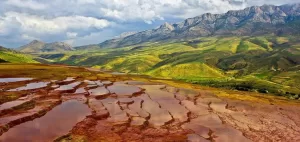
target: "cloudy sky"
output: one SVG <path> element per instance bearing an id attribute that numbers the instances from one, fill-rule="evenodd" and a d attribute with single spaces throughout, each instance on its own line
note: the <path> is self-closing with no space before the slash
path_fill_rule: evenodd
<path id="1" fill-rule="evenodd" d="M 76 46 L 99 43 L 103 41 L 114 37 L 124 32 L 135 31 L 139 31 L 154 28 L 165 22 L 175 23 L 191 17 L 197 16 L 207 12 L 216 13 L 221 13 L 232 10 L 242 9 L 249 6 L 255 5 L 272 4 L 277 5 L 300 2 L 300 0 L 0 0 L 0 45 L 7 47 L 17 47 L 26 44 L 35 39 L 47 42 L 64 41 Z"/>

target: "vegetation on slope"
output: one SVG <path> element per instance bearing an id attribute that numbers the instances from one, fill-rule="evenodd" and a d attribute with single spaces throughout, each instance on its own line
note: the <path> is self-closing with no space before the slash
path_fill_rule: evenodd
<path id="1" fill-rule="evenodd" d="M 26 55 L 9 49 L 2 47 L 0 47 L 0 63 L 8 63 L 6 62 L 11 63 L 39 63 L 33 59 L 31 55 Z"/>
<path id="2" fill-rule="evenodd" d="M 242 90 L 263 92 L 264 93 L 271 93 L 288 96 L 295 99 L 299 99 L 300 89 L 299 83 L 300 77 L 299 73 L 300 67 L 300 42 L 299 38 L 292 36 L 279 37 L 271 35 L 251 37 L 246 36 L 242 37 L 205 37 L 187 41 L 163 43 L 149 43 L 114 49 L 83 50 L 61 53 L 45 53 L 38 55 L 40 57 L 52 60 L 53 62 L 73 65 L 90 66 L 106 70 L 110 70 L 129 73 L 133 73 L 146 74 L 155 77 L 180 80 L 211 86 Z"/>

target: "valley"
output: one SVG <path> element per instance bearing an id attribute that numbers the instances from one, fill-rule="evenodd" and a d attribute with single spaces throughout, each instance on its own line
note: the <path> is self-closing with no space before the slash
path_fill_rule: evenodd
<path id="1" fill-rule="evenodd" d="M 52 63 L 91 67 L 103 70 L 117 71 L 127 73 L 148 75 L 156 78 L 173 79 L 193 83 L 215 87 L 221 87 L 231 89 L 249 91 L 254 91 L 264 93 L 269 93 L 282 96 L 286 96 L 292 99 L 298 99 L 300 92 L 300 73 L 299 75 L 300 54 L 299 41 L 297 36 L 284 36 L 280 37 L 269 35 L 266 36 L 248 37 L 205 37 L 182 42 L 152 43 L 136 45 L 120 48 L 96 49 L 92 50 L 88 49 L 68 52 L 36 53 L 35 56 L 46 59 Z"/>

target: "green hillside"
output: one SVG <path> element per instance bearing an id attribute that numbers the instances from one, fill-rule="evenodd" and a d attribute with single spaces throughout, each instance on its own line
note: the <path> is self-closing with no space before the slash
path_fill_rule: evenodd
<path id="1" fill-rule="evenodd" d="M 267 36 L 243 37 L 204 37 L 188 41 L 174 42 L 149 43 L 114 49 L 102 49 L 100 48 L 92 50 L 83 50 L 61 53 L 47 53 L 39 54 L 38 56 L 52 61 L 58 63 L 73 65 L 90 66 L 105 70 L 110 70 L 128 73 L 139 73 L 161 78 L 181 80 L 189 82 L 218 87 L 223 87 L 233 89 L 253 91 L 257 91 L 265 93 L 269 92 L 280 95 L 285 95 L 295 99 L 300 97 L 295 94 L 300 94 L 300 74 L 300 39 L 294 36 L 288 37 L 279 37 L 268 35 Z"/>
<path id="2" fill-rule="evenodd" d="M 35 61 L 31 55 L 27 55 L 11 50 L 0 46 L 0 63 L 37 63 L 39 62 Z"/>

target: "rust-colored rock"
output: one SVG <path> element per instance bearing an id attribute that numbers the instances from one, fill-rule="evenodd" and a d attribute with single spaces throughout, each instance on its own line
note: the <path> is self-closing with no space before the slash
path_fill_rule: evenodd
<path id="1" fill-rule="evenodd" d="M 134 100 L 130 98 L 120 98 L 118 99 L 121 105 L 122 104 L 130 104 L 134 103 Z"/>
<path id="2" fill-rule="evenodd" d="M 93 99 L 89 99 L 88 103 L 89 107 L 93 110 L 93 118 L 98 119 L 104 119 L 108 117 L 109 115 L 109 113 L 103 105 L 101 101 L 99 100 Z"/>
<path id="3" fill-rule="evenodd" d="M 197 124 L 199 123 L 195 123 L 192 121 L 190 122 L 182 125 L 182 127 L 183 129 L 190 130 L 194 131 L 196 134 L 202 137 L 207 139 L 210 138 L 209 133 L 210 133 L 210 129 L 208 127 L 204 127 L 204 126 Z"/>
<path id="4" fill-rule="evenodd" d="M 137 117 L 132 117 L 130 125 L 134 127 L 140 127 L 145 125 L 146 119 L 145 118 Z"/>

